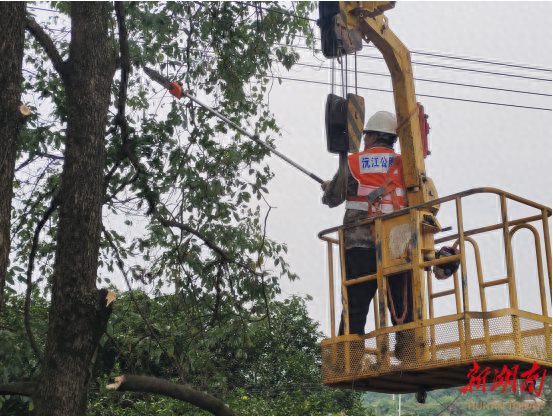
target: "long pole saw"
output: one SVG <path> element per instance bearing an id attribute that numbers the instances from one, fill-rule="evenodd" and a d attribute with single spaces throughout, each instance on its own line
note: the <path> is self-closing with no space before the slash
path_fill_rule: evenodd
<path id="1" fill-rule="evenodd" d="M 156 71 L 144 66 L 144 70 L 149 77 L 165 88 L 174 96 L 179 99 L 186 97 L 207 110 L 231 126 L 236 130 L 279 157 L 283 160 L 311 178 L 321 184 L 324 182 L 321 178 L 314 174 L 284 155 L 273 147 L 263 142 L 257 134 L 253 134 L 247 131 L 224 115 L 199 100 L 184 90 L 179 83 L 170 81 Z"/>

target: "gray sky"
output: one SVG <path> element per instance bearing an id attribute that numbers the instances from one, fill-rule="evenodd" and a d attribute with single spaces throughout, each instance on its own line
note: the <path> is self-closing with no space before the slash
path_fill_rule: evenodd
<path id="1" fill-rule="evenodd" d="M 471 188 L 486 186 L 499 188 L 551 207 L 551 112 L 419 97 L 430 117 L 432 154 L 426 160 L 427 173 L 435 180 L 440 197 Z M 395 8 L 387 13 L 390 27 L 410 50 L 440 52 L 453 55 L 551 68 L 551 2 L 397 2 Z M 320 203 L 321 193 L 318 184 L 272 156 L 271 165 L 276 175 L 269 187 L 269 203 L 276 208 L 270 212 L 268 232 L 271 238 L 288 243 L 289 251 L 288 260 L 301 279 L 291 283 L 282 281 L 283 295 L 310 294 L 313 298 L 309 305 L 310 315 L 321 323 L 323 332 L 329 333 L 327 260 L 325 245 L 315 237 L 319 231 L 341 223 L 344 207 L 330 209 Z M 277 148 L 323 178 L 329 179 L 337 169 L 337 157 L 326 152 L 324 132 L 324 102 L 331 87 L 283 80 L 282 85 L 275 83 L 270 98 L 271 107 L 284 133 L 276 143 Z M 414 77 L 435 79 L 551 94 L 551 82 L 531 80 L 414 65 Z M 416 93 L 551 108 L 551 98 L 422 82 L 416 82 Z M 528 308 L 535 304 L 537 286 L 527 286 L 524 272 L 534 271 L 533 257 L 529 239 L 522 237 L 515 247 L 517 279 L 525 284 L 520 306 Z M 488 225 L 497 221 L 497 198 L 472 198 L 464 210 L 465 228 Z M 551 73 L 453 60 L 446 60 L 412 54 L 412 61 L 431 63 L 551 79 Z M 485 279 L 504 278 L 500 245 L 484 241 L 483 259 Z M 359 91 L 364 96 L 367 116 L 378 110 L 393 110 L 392 93 Z M 329 82 L 329 71 L 297 66 L 290 73 L 282 72 L 281 76 Z M 359 75 L 358 86 L 391 89 L 389 78 Z M 382 61 L 359 57 L 358 70 L 388 73 Z M 487 292 L 490 307 L 501 307 L 507 290 L 499 288 Z M 330 61 L 306 51 L 300 51 L 302 56 L 300 62 L 330 65 Z M 444 227 L 454 225 L 455 219 L 444 206 L 438 217 Z M 364 48 L 360 55 L 380 55 L 375 48 Z M 475 292 L 471 290 L 471 303 L 473 310 L 479 307 Z M 438 290 L 453 284 L 440 282 Z M 475 289 L 473 273 L 468 285 Z M 442 298 L 442 307 L 453 301 Z M 443 308 L 442 312 L 454 312 Z"/>

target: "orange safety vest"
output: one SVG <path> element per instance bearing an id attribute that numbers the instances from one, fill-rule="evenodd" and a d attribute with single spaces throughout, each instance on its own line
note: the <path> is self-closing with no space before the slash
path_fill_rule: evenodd
<path id="1" fill-rule="evenodd" d="M 401 157 L 391 149 L 383 147 L 375 147 L 362 152 L 353 154 L 348 157 L 348 163 L 350 171 L 358 183 L 357 196 L 347 196 L 346 208 L 367 211 L 369 215 L 387 214 L 407 206 L 405 195 L 405 189 L 402 170 Z M 372 202 L 368 203 L 371 198 Z"/>

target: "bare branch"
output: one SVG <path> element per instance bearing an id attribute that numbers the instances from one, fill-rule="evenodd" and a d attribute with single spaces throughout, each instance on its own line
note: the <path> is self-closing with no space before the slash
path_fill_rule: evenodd
<path id="1" fill-rule="evenodd" d="M 125 119 L 125 111 L 127 96 L 128 78 L 130 70 L 130 64 L 128 40 L 128 35 L 125 20 L 125 6 L 123 2 L 117 1 L 115 3 L 115 10 L 117 19 L 119 35 L 120 56 L 121 64 L 121 81 L 118 102 L 118 120 L 121 126 L 122 130 L 127 130 L 126 132 L 122 132 L 123 137 L 128 136 L 128 126 Z"/>
<path id="2" fill-rule="evenodd" d="M 12 383 L 0 384 L 0 395 L 19 395 L 31 397 L 34 395 L 35 389 L 35 384 L 32 382 L 18 382 Z"/>
<path id="3" fill-rule="evenodd" d="M 185 224 L 172 220 L 166 219 L 156 213 L 155 217 L 164 227 L 176 227 L 197 237 L 203 241 L 205 245 L 219 255 L 224 262 L 234 264 L 239 266 L 255 276 L 263 276 L 263 273 L 258 272 L 251 266 L 235 259 L 227 253 L 219 246 L 199 231 Z"/>
<path id="4" fill-rule="evenodd" d="M 67 72 L 67 62 L 63 60 L 51 38 L 34 19 L 27 17 L 26 22 L 26 28 L 34 37 L 43 48 L 50 59 L 55 69 L 63 80 Z"/>
<path id="5" fill-rule="evenodd" d="M 225 260 L 229 262 L 230 258 L 229 255 L 221 248 L 209 239 L 199 232 L 193 228 L 185 224 L 176 221 L 170 220 L 164 218 L 157 214 L 156 217 L 164 227 L 176 227 L 193 235 L 201 239 L 206 245 L 208 247 L 215 252 Z"/>
<path id="6" fill-rule="evenodd" d="M 39 241 L 39 236 L 42 229 L 46 222 L 59 205 L 59 201 L 56 193 L 54 195 L 50 206 L 37 225 L 34 232 L 32 244 L 29 256 L 26 284 L 27 284 L 24 309 L 24 319 L 25 329 L 31 346 L 40 363 L 42 360 L 42 353 L 38 346 L 33 334 L 30 321 L 30 310 L 32 290 L 32 277 L 34 266 L 34 262 Z"/>
<path id="7" fill-rule="evenodd" d="M 64 156 L 62 155 L 57 155 L 49 153 L 37 152 L 36 155 L 44 157 L 51 159 L 58 160 L 64 160 Z"/>
<path id="8" fill-rule="evenodd" d="M 28 157 L 28 159 L 23 162 L 18 166 L 15 168 L 15 172 L 17 172 L 19 171 L 31 163 L 37 158 L 34 157 Z"/>
<path id="9" fill-rule="evenodd" d="M 187 384 L 176 384 L 166 380 L 149 376 L 123 375 L 115 378 L 115 383 L 108 385 L 107 389 L 118 391 L 129 391 L 159 394 L 187 402 L 200 408 L 216 415 L 236 415 L 224 402 L 210 394 L 196 390 Z"/>
<path id="10" fill-rule="evenodd" d="M 126 117 L 126 107 L 128 83 L 130 68 L 130 63 L 128 41 L 128 35 L 125 22 L 125 11 L 123 2 L 115 2 L 114 6 L 118 25 L 120 57 L 119 57 L 121 72 L 121 79 L 119 91 L 117 107 L 118 111 L 114 119 L 114 127 L 107 132 L 109 133 L 115 133 L 118 125 L 121 131 L 122 147 L 122 156 L 128 156 L 131 161 L 136 168 L 135 160 L 131 159 L 129 149 L 129 126 Z M 121 160 L 118 160 L 106 176 L 105 181 L 107 187 L 111 178 L 120 165 Z"/>
<path id="11" fill-rule="evenodd" d="M 126 187 L 130 184 L 134 183 L 135 182 L 139 179 L 139 174 L 135 173 L 129 180 L 121 182 L 121 184 L 114 190 L 112 194 L 106 196 L 104 203 L 108 203 L 112 201 L 117 195 L 120 192 Z M 113 174 L 108 173 L 106 176 L 106 180 L 109 181 L 109 179 Z M 115 170 L 113 170 L 109 172 L 115 172 Z M 107 188 L 107 184 L 106 182 L 106 186 Z"/>
<path id="12" fill-rule="evenodd" d="M 268 210 L 265 217 L 264 222 L 264 226 L 261 244 L 260 245 L 259 253 L 257 262 L 257 266 L 261 273 L 260 279 L 262 286 L 264 300 L 265 304 L 266 314 L 268 321 L 268 326 L 271 330 L 271 318 L 270 314 L 268 298 L 266 290 L 266 285 L 264 280 L 264 276 L 262 270 L 262 255 L 265 244 L 266 239 L 267 223 L 270 212 L 273 207 L 268 203 L 264 197 L 263 198 L 268 207 Z"/>

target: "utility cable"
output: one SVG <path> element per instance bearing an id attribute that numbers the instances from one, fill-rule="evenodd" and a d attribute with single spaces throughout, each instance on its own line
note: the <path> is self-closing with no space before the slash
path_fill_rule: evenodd
<path id="1" fill-rule="evenodd" d="M 470 57 L 464 57 L 441 52 L 418 50 L 410 50 L 411 54 L 426 56 L 430 56 L 448 59 L 459 60 L 469 62 L 474 62 L 500 66 L 504 66 L 528 70 L 547 72 L 552 72 L 551 68 L 538 67 L 528 64 L 523 64 L 507 62 L 495 61 L 487 59 Z M 256 7 L 263 10 L 277 13 L 317 23 L 318 20 L 301 16 L 290 12 L 255 5 L 248 2 L 236 2 L 239 3 L 245 4 L 249 7 Z M 56 13 L 62 13 L 58 10 L 31 6 L 27 6 L 27 9 L 46 11 Z M 308 38 L 304 35 L 298 34 L 295 36 L 299 37 Z M 371 45 L 368 45 L 369 48 L 377 48 Z M 317 41 L 320 41 L 320 38 L 313 38 Z"/>
<path id="2" fill-rule="evenodd" d="M 540 67 L 527 64 L 513 63 L 509 62 L 495 61 L 482 58 L 468 57 L 453 55 L 443 52 L 439 52 L 419 50 L 408 50 L 411 54 L 436 57 L 447 59 L 459 60 L 463 61 L 481 63 L 492 65 L 512 67 L 526 70 L 530 70 L 546 72 L 552 72 L 551 68 Z M 372 49 L 379 49 L 370 44 L 365 46 Z M 297 34 L 296 36 L 302 38 L 307 38 L 306 35 Z M 322 38 L 314 37 L 313 39 L 320 42 Z"/>
<path id="3" fill-rule="evenodd" d="M 533 80 L 540 81 L 545 81 L 550 82 L 553 80 L 548 78 L 533 77 L 529 76 L 498 72 L 476 69 L 461 67 L 443 65 L 423 62 L 415 61 L 411 61 L 412 64 L 426 66 L 448 69 L 471 72 L 481 73 L 500 76 Z M 274 45 L 289 47 L 308 50 L 318 52 L 320 52 L 320 50 L 316 48 L 314 49 L 310 47 L 299 45 L 290 45 L 279 43 L 275 43 Z M 362 54 L 358 54 L 358 57 L 380 60 L 384 60 L 384 58 L 382 57 Z"/>
<path id="4" fill-rule="evenodd" d="M 523 69 L 528 70 L 540 71 L 545 72 L 552 72 L 552 69 L 548 68 L 539 67 L 522 64 L 509 63 L 509 62 L 492 61 L 483 59 L 468 57 L 464 57 L 435 52 L 430 52 L 413 50 L 409 52 L 417 55 L 439 57 L 448 59 L 459 60 L 470 62 L 474 62 L 488 64 L 493 65 L 510 67 Z"/>
<path id="5" fill-rule="evenodd" d="M 26 8 L 31 10 L 35 10 L 51 12 L 56 13 L 61 13 L 59 10 L 44 8 L 33 6 L 27 6 Z"/>
<path id="6" fill-rule="evenodd" d="M 473 88 L 485 89 L 489 90 L 500 91 L 524 94 L 542 96 L 548 97 L 552 97 L 551 94 L 535 92 L 523 90 L 508 89 L 504 88 L 473 84 L 462 83 L 431 79 L 426 78 L 414 77 L 413 80 L 419 81 L 440 84 L 450 85 Z M 307 63 L 297 62 L 293 65 L 309 67 L 320 69 L 332 69 L 326 66 Z M 382 73 L 358 70 L 357 69 L 356 73 L 370 75 L 386 77 L 390 78 L 390 74 L 386 74 Z M 350 69 L 349 72 L 353 72 Z"/>
<path id="7" fill-rule="evenodd" d="M 550 94 L 523 90 L 511 89 L 475 84 L 462 83 L 449 81 L 417 77 L 412 78 L 417 81 L 448 85 L 482 89 L 494 91 L 498 91 L 531 95 L 549 97 L 553 96 Z M 297 62 L 293 65 L 322 69 L 326 69 L 334 71 L 334 59 L 331 59 L 332 64 L 331 68 L 326 66 L 300 62 Z M 357 73 L 385 77 L 390 77 L 390 74 L 358 70 L 356 73 L 356 86 L 357 84 Z M 198 49 L 191 49 L 197 51 L 201 51 Z M 213 50 L 208 52 L 214 54 Z M 352 72 L 354 70 L 347 70 L 348 72 Z M 357 59 L 355 63 L 357 67 Z M 290 45 L 289 45 L 291 47 L 295 47 Z"/>
<path id="8" fill-rule="evenodd" d="M 519 105 L 504 103 L 483 101 L 442 96 L 423 94 L 417 94 L 417 96 L 424 97 L 457 101 L 476 103 L 493 105 L 526 109 L 548 111 L 552 110 L 548 108 L 529 106 Z M 317 81 L 274 76 L 268 76 L 274 78 L 286 79 L 292 81 L 326 85 L 333 85 L 328 83 Z M 392 92 L 392 90 L 388 90 L 375 88 L 363 87 L 359 86 L 358 89 L 369 91 Z M 297 46 L 278 44 L 284 46 L 311 50 L 311 48 L 305 47 L 298 45 Z M 48 28 L 51 30 L 65 32 L 64 30 Z M 374 57 L 368 56 L 372 58 L 384 59 L 380 57 Z M 520 92 L 517 90 L 512 90 L 512 92 Z M 499 75 L 505 75 L 507 74 L 496 73 Z M 539 80 L 548 81 L 544 79 L 538 78 Z M 306 66 L 309 64 L 300 64 Z M 357 55 L 361 57 L 365 55 Z M 505 89 L 497 89 L 501 91 Z M 529 94 L 533 92 L 525 92 Z M 478 87 L 484 87 L 483 85 Z"/>
<path id="9" fill-rule="evenodd" d="M 417 92 L 416 96 L 423 97 L 441 99 L 474 103 L 485 104 L 509 107 L 528 109 L 533 110 L 552 111 L 552 109 L 540 107 L 527 106 L 512 104 L 496 102 L 492 102 L 457 98 L 444 96 L 440 96 L 425 94 L 418 94 Z M 329 83 L 321 81 L 309 80 L 286 77 L 278 76 L 274 76 L 268 75 L 267 77 L 278 79 L 309 83 L 313 84 L 328 85 L 332 85 Z M 393 93 L 392 90 L 364 87 L 359 86 L 359 90 L 375 91 Z"/>
<path id="10" fill-rule="evenodd" d="M 412 64 L 453 70 L 480 73 L 491 75 L 525 79 L 530 80 L 551 82 L 552 79 L 528 76 L 515 74 L 490 71 L 485 70 L 451 66 L 438 64 L 415 61 L 412 61 Z M 321 52 L 318 49 L 314 49 L 306 46 L 298 45 L 290 45 L 279 43 L 274 43 L 275 46 L 283 46 L 285 47 L 303 49 L 317 52 Z M 376 56 L 360 54 L 356 55 L 363 58 L 381 60 L 385 58 Z M 69 30 L 65 30 L 50 28 L 47 29 L 60 32 L 70 32 Z"/>
<path id="11" fill-rule="evenodd" d="M 317 19 L 309 18 L 304 16 L 300 16 L 294 13 L 280 9 L 270 8 L 265 7 L 255 4 L 250 3 L 252 2 L 236 1 L 236 3 L 244 4 L 248 6 L 249 7 L 253 7 L 257 9 L 259 9 L 292 17 L 312 22 L 317 23 Z"/>
<path id="12" fill-rule="evenodd" d="M 417 96 L 422 97 L 441 99 L 456 101 L 475 103 L 493 105 L 534 110 L 548 111 L 552 111 L 551 109 L 542 107 L 526 106 L 506 103 L 483 101 L 450 97 L 425 94 L 416 94 Z M 330 83 L 321 81 L 309 80 L 287 77 L 271 75 L 265 75 L 269 78 L 299 82 L 303 82 L 313 84 L 327 85 L 333 87 L 334 83 Z M 359 86 L 358 89 L 369 91 L 375 91 L 393 93 L 393 90 L 382 89 L 378 88 L 364 87 Z M 208 51 L 211 55 L 215 52 Z M 342 80 L 342 88 L 344 88 L 344 84 Z"/>

